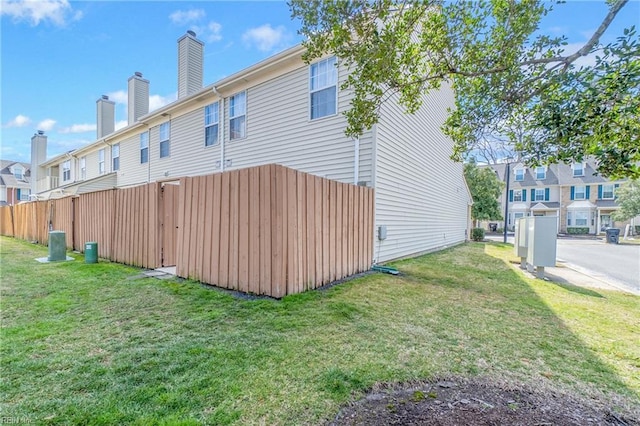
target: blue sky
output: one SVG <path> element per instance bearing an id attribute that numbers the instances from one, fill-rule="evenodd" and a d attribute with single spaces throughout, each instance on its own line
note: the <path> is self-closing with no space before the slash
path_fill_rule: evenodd
<path id="1" fill-rule="evenodd" d="M 49 138 L 48 155 L 53 156 L 95 141 L 95 101 L 104 93 L 117 103 L 116 112 L 117 129 L 126 121 L 126 80 L 138 70 L 150 81 L 150 108 L 154 109 L 175 100 L 177 87 L 177 39 L 191 28 L 205 44 L 204 85 L 209 84 L 251 65 L 300 41 L 297 31 L 299 24 L 291 19 L 286 2 L 274 1 L 251 2 L 127 1 L 1 0 L 1 49 L 0 158 L 29 162 L 30 139 L 37 129 L 44 129 Z M 606 13 L 605 1 L 570 1 L 560 6 L 545 19 L 540 29 L 550 34 L 566 35 L 571 43 L 566 51 L 575 51 L 597 27 Z M 640 24 L 640 0 L 632 0 L 616 19 L 602 41 L 609 42 L 622 32 L 622 28 Z"/>

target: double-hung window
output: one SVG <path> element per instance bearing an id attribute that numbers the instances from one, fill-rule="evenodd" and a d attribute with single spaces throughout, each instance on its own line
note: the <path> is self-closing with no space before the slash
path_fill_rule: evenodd
<path id="1" fill-rule="evenodd" d="M 84 156 L 80 158 L 80 179 L 82 180 L 86 180 L 86 157 Z"/>
<path id="2" fill-rule="evenodd" d="M 577 200 L 584 200 L 586 197 L 586 191 L 585 186 L 575 186 L 574 199 Z"/>
<path id="3" fill-rule="evenodd" d="M 14 170 L 14 177 L 18 180 L 22 180 L 23 178 L 23 171 L 22 167 L 16 167 Z"/>
<path id="4" fill-rule="evenodd" d="M 112 167 L 112 171 L 116 171 L 119 170 L 120 160 L 119 147 L 120 149 L 119 144 L 116 144 L 111 147 Z"/>
<path id="5" fill-rule="evenodd" d="M 614 199 L 614 185 L 612 184 L 603 184 L 602 187 L 602 199 Z"/>
<path id="6" fill-rule="evenodd" d="M 336 57 L 331 57 L 310 65 L 310 119 L 315 119 L 336 114 L 337 108 L 337 78 Z"/>
<path id="7" fill-rule="evenodd" d="M 522 200 L 522 191 L 520 190 L 514 190 L 513 195 L 513 201 L 516 202 L 521 202 Z"/>
<path id="8" fill-rule="evenodd" d="M 160 149 L 160 158 L 164 158 L 170 156 L 170 122 L 166 122 L 161 124 L 159 129 Z"/>
<path id="9" fill-rule="evenodd" d="M 535 191 L 535 197 L 534 201 L 545 201 L 545 189 L 543 188 L 536 188 Z"/>
<path id="10" fill-rule="evenodd" d="M 542 180 L 546 179 L 546 168 L 543 166 L 540 166 L 536 167 L 536 179 L 538 180 Z"/>
<path id="11" fill-rule="evenodd" d="M 67 181 L 71 180 L 71 164 L 70 160 L 66 160 L 68 161 L 63 162 L 62 169 L 63 167 L 63 181 Z"/>
<path id="12" fill-rule="evenodd" d="M 573 172 L 573 176 L 576 177 L 580 176 L 584 176 L 584 167 L 582 163 L 574 163 L 572 166 Z"/>
<path id="13" fill-rule="evenodd" d="M 100 149 L 98 152 L 98 164 L 99 174 L 104 174 L 105 172 L 105 149 Z"/>
<path id="14" fill-rule="evenodd" d="M 212 146 L 218 144 L 219 124 L 219 102 L 215 102 L 215 103 L 205 106 L 205 146 Z"/>
<path id="15" fill-rule="evenodd" d="M 516 169 L 515 170 L 515 180 L 518 181 L 523 181 L 524 179 L 524 169 L 520 168 Z"/>
<path id="16" fill-rule="evenodd" d="M 145 132 L 140 134 L 140 163 L 143 164 L 148 162 L 149 158 L 149 136 L 148 132 Z"/>
<path id="17" fill-rule="evenodd" d="M 232 96 L 229 101 L 229 130 L 230 128 L 229 139 L 231 140 L 244 138 L 246 135 L 246 92 L 241 92 Z"/>

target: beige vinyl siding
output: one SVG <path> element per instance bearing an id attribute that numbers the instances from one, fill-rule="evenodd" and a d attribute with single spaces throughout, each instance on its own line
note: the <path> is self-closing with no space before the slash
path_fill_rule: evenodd
<path id="1" fill-rule="evenodd" d="M 120 169 L 117 173 L 119 186 L 126 186 L 139 184 L 147 182 L 149 177 L 149 163 L 140 164 L 140 132 L 138 133 L 129 135 L 125 138 L 120 140 Z"/>
<path id="2" fill-rule="evenodd" d="M 464 181 L 462 164 L 453 162 L 449 157 L 452 152 L 453 142 L 441 133 L 440 128 L 446 117 L 448 107 L 453 107 L 453 94 L 449 87 L 427 95 L 422 107 L 414 116 L 406 115 L 397 103 L 390 101 L 384 105 L 380 122 L 377 127 L 376 200 L 376 226 L 387 225 L 387 239 L 379 243 L 376 237 L 374 255 L 379 256 L 378 261 L 384 261 L 428 251 L 463 242 L 465 238 L 469 197 Z"/>

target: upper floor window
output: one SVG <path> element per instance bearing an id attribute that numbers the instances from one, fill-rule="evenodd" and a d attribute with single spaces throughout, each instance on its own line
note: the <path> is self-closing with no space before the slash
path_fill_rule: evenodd
<path id="1" fill-rule="evenodd" d="M 536 167 L 536 179 L 541 180 L 547 179 L 546 178 L 546 168 L 543 166 L 540 166 Z"/>
<path id="2" fill-rule="evenodd" d="M 244 138 L 246 135 L 246 92 L 240 92 L 230 98 L 229 107 L 229 125 L 230 129 L 229 138 L 230 140 Z"/>
<path id="3" fill-rule="evenodd" d="M 105 149 L 100 149 L 98 152 L 98 167 L 100 175 L 105 173 Z"/>
<path id="4" fill-rule="evenodd" d="M 112 165 L 112 171 L 115 171 L 119 170 L 119 144 L 116 144 L 111 147 Z"/>
<path id="5" fill-rule="evenodd" d="M 586 196 L 586 190 L 585 186 L 575 186 L 574 193 L 574 199 L 577 200 L 585 200 Z"/>
<path id="6" fill-rule="evenodd" d="M 13 173 L 15 178 L 19 180 L 22 180 L 24 171 L 22 167 L 15 167 Z"/>
<path id="7" fill-rule="evenodd" d="M 337 78 L 336 57 L 331 57 L 310 65 L 310 115 L 312 120 L 319 118 L 336 114 L 337 108 Z"/>
<path id="8" fill-rule="evenodd" d="M 604 199 L 614 199 L 614 185 L 612 184 L 603 184 L 602 187 L 602 193 L 601 198 Z"/>
<path id="9" fill-rule="evenodd" d="M 522 191 L 520 190 L 514 190 L 513 195 L 513 201 L 515 202 L 519 202 L 523 201 L 522 195 Z"/>
<path id="10" fill-rule="evenodd" d="M 573 172 L 573 176 L 576 177 L 580 176 L 584 176 L 584 165 L 581 163 L 574 163 L 572 166 Z"/>
<path id="11" fill-rule="evenodd" d="M 86 178 L 86 157 L 84 156 L 80 158 L 80 178 L 81 180 L 85 180 Z"/>
<path id="12" fill-rule="evenodd" d="M 518 181 L 523 181 L 524 179 L 524 169 L 520 168 L 516 169 L 515 170 L 515 180 Z"/>
<path id="13" fill-rule="evenodd" d="M 170 156 L 170 122 L 165 122 L 160 125 L 159 133 L 160 145 L 160 158 L 164 158 Z"/>
<path id="14" fill-rule="evenodd" d="M 215 102 L 215 103 L 205 106 L 205 146 L 210 146 L 214 145 L 218 143 L 219 123 L 219 102 Z"/>
<path id="15" fill-rule="evenodd" d="M 71 164 L 70 160 L 66 160 L 68 161 L 63 162 L 62 166 L 63 172 L 63 181 L 67 181 L 71 180 Z"/>
<path id="16" fill-rule="evenodd" d="M 536 188 L 535 191 L 534 198 L 535 196 L 534 201 L 545 201 L 545 189 L 543 188 Z"/>
<path id="17" fill-rule="evenodd" d="M 145 132 L 140 134 L 140 163 L 143 164 L 148 162 L 149 158 L 149 136 L 148 132 Z"/>

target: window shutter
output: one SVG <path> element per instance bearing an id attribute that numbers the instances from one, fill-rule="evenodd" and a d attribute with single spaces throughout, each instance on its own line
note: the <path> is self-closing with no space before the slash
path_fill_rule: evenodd
<path id="1" fill-rule="evenodd" d="M 614 190 L 616 189 L 621 185 L 618 184 L 614 184 Z"/>
<path id="2" fill-rule="evenodd" d="M 570 189 L 570 200 L 574 200 L 575 198 L 575 186 L 571 186 Z"/>
<path id="3" fill-rule="evenodd" d="M 550 190 L 549 188 L 545 188 L 545 201 L 549 201 L 550 194 Z"/>
<path id="4" fill-rule="evenodd" d="M 512 202 L 513 202 L 513 190 L 510 190 L 509 193 L 509 201 Z"/>
<path id="5" fill-rule="evenodd" d="M 526 201 L 526 190 L 523 190 L 522 193 L 522 200 L 523 202 Z"/>
<path id="6" fill-rule="evenodd" d="M 600 185 L 602 184 L 598 185 L 598 197 L 596 198 L 601 199 L 602 199 L 602 185 Z"/>
<path id="7" fill-rule="evenodd" d="M 535 201 L 535 189 L 531 189 L 531 201 Z"/>
<path id="8" fill-rule="evenodd" d="M 586 186 L 585 195 L 585 199 L 588 200 L 589 200 L 590 196 L 590 185 L 588 185 Z"/>
<path id="9" fill-rule="evenodd" d="M 17 194 L 16 195 L 17 199 L 12 201 L 15 203 L 13 204 L 17 204 L 17 202 L 21 200 L 21 189 L 18 188 L 17 190 Z"/>

